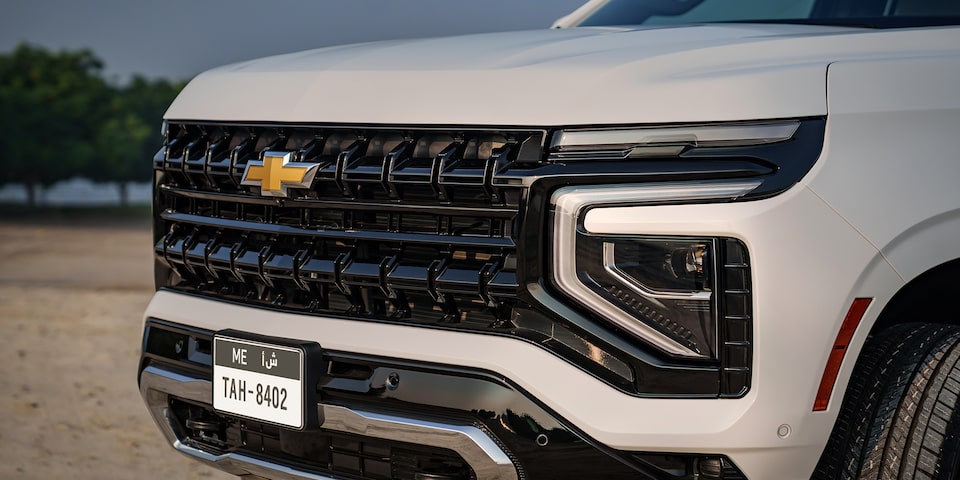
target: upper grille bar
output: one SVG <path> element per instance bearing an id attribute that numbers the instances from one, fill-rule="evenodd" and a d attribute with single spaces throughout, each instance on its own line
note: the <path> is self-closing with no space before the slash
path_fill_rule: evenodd
<path id="1" fill-rule="evenodd" d="M 240 185 L 248 161 L 261 160 L 265 151 L 293 151 L 294 161 L 318 164 L 318 181 L 313 193 L 300 191 L 302 198 L 342 197 L 363 199 L 372 197 L 393 200 L 428 199 L 443 202 L 453 201 L 494 205 L 504 201 L 502 187 L 511 181 L 499 181 L 497 176 L 519 163 L 535 164 L 541 161 L 546 133 L 541 130 L 509 130 L 491 131 L 463 130 L 451 131 L 398 129 L 262 127 L 198 124 L 175 124 L 170 127 L 166 144 L 155 158 L 155 168 L 169 174 L 173 186 L 225 192 L 244 190 Z"/>

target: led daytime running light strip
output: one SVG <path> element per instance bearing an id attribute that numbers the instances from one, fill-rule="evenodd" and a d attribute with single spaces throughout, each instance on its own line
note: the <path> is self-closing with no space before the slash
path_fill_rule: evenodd
<path id="1" fill-rule="evenodd" d="M 613 149 L 626 150 L 639 147 L 655 147 L 685 145 L 702 147 L 760 145 L 781 142 L 792 138 L 800 125 L 800 121 L 784 121 L 773 123 L 689 126 L 644 128 L 563 130 L 556 135 L 552 147 L 559 152 L 591 150 L 609 150 Z"/>

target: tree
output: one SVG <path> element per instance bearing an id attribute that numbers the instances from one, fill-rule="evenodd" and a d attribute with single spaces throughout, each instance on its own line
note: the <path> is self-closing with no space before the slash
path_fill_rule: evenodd
<path id="1" fill-rule="evenodd" d="M 0 183 L 23 183 L 26 187 L 30 204 L 36 204 L 36 189 L 38 185 L 47 185 L 74 175 L 81 165 L 90 162 L 94 154 L 93 144 L 99 107 L 111 93 L 100 73 L 104 64 L 88 50 L 51 52 L 22 43 L 9 54 L 0 56 L 0 133 L 0 151 L 3 166 L 0 170 Z"/>
<path id="2" fill-rule="evenodd" d="M 156 134 L 164 111 L 183 86 L 182 82 L 150 80 L 135 75 L 126 86 L 111 86 L 102 76 L 103 63 L 89 50 L 51 52 L 22 43 L 8 54 L 0 54 L 0 184 L 21 183 L 26 186 L 29 204 L 36 205 L 36 188 L 79 175 L 95 181 L 118 182 L 122 204 L 127 204 L 127 182 L 149 180 L 153 156 L 162 141 Z"/>
<path id="3" fill-rule="evenodd" d="M 120 190 L 121 205 L 127 203 L 127 183 L 134 181 L 149 181 L 152 168 L 152 159 L 161 143 L 158 133 L 163 113 L 185 84 L 181 82 L 171 82 L 164 80 L 150 80 L 135 75 L 126 86 L 116 90 L 99 130 L 96 145 L 98 164 L 81 172 L 93 180 L 117 182 Z"/>
<path id="4" fill-rule="evenodd" d="M 88 162 L 81 166 L 80 174 L 96 182 L 116 182 L 119 186 L 120 204 L 125 207 L 128 203 L 128 182 L 140 180 L 144 181 L 148 180 L 151 169 L 150 157 L 141 156 L 142 147 L 150 141 L 158 138 L 153 135 L 158 129 L 147 126 L 142 119 L 132 112 L 126 109 L 121 98 L 113 98 L 110 114 L 100 123 L 94 146 L 96 161 Z"/>

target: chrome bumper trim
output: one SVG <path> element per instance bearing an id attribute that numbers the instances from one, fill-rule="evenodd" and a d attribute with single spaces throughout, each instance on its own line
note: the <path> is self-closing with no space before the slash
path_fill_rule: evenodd
<path id="1" fill-rule="evenodd" d="M 169 442 L 175 447 L 186 435 L 170 415 L 168 404 L 168 396 L 172 395 L 185 400 L 191 400 L 208 404 L 212 404 L 212 383 L 208 381 L 191 377 L 153 366 L 149 366 L 142 371 L 140 378 L 140 391 L 143 398 L 151 415 Z"/>
<path id="2" fill-rule="evenodd" d="M 345 407 L 325 404 L 320 406 L 323 420 L 321 428 L 397 441 L 449 449 L 458 453 L 473 469 L 478 479 L 505 480 L 518 480 L 517 470 L 510 459 L 496 443 L 480 429 L 472 425 L 457 425 L 432 421 L 350 409 Z"/>
<path id="3" fill-rule="evenodd" d="M 343 477 L 337 477 L 310 473 L 236 453 L 229 453 L 221 455 L 212 454 L 185 444 L 177 440 L 173 445 L 176 450 L 193 458 L 203 461 L 220 469 L 236 475 L 252 475 L 265 478 L 284 480 L 343 480 Z"/>
<path id="4" fill-rule="evenodd" d="M 334 405 L 318 405 L 323 421 L 321 428 L 340 432 L 357 434 L 390 440 L 450 449 L 458 453 L 473 469 L 479 479 L 518 480 L 518 473 L 510 458 L 484 431 L 474 425 L 458 425 L 352 409 Z M 151 414 L 170 444 L 179 452 L 235 475 L 248 475 L 287 480 L 336 480 L 341 477 L 320 475 L 291 468 L 238 453 L 214 454 L 181 442 L 187 435 L 171 415 L 168 404 L 170 396 L 212 405 L 212 383 L 154 366 L 147 366 L 140 375 L 140 392 Z"/>

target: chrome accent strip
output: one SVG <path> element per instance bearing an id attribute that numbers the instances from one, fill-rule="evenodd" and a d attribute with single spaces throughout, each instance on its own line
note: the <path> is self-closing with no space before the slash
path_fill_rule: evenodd
<path id="1" fill-rule="evenodd" d="M 147 366 L 141 374 L 141 393 L 147 388 L 160 391 L 184 399 L 208 404 L 212 404 L 212 382 L 188 376 L 154 366 Z"/>
<path id="2" fill-rule="evenodd" d="M 493 440 L 480 429 L 472 425 L 458 425 L 351 409 L 341 406 L 324 404 L 319 406 L 322 412 L 323 421 L 321 428 L 391 440 L 450 449 L 461 455 L 474 471 L 478 479 L 493 479 L 514 480 L 518 479 L 517 471 L 511 460 Z"/>
<path id="3" fill-rule="evenodd" d="M 554 279 L 562 292 L 583 303 L 586 307 L 628 331 L 670 354 L 691 358 L 702 358 L 706 356 L 677 343 L 651 326 L 638 321 L 633 317 L 612 305 L 579 281 L 576 268 L 576 239 L 583 215 L 590 208 L 601 206 L 624 206 L 666 202 L 679 203 L 721 199 L 732 200 L 748 193 L 761 184 L 759 180 L 748 181 L 697 183 L 690 182 L 587 186 L 574 186 L 558 189 L 550 199 L 555 208 L 553 225 L 554 239 L 552 258 Z"/>
<path id="4" fill-rule="evenodd" d="M 759 145 L 781 142 L 792 138 L 800 125 L 800 121 L 781 121 L 776 122 L 753 124 L 728 124 L 676 126 L 644 128 L 582 129 L 567 129 L 558 133 L 552 146 L 560 151 L 575 150 L 624 150 L 627 154 L 635 147 L 674 145 L 691 145 L 697 147 Z"/>
<path id="5" fill-rule="evenodd" d="M 345 480 L 346 477 L 338 477 L 308 472 L 267 461 L 262 460 L 238 453 L 228 453 L 220 455 L 212 454 L 177 441 L 172 446 L 178 451 L 193 458 L 204 462 L 224 471 L 237 475 L 252 475 L 259 477 L 280 480 Z"/>
<path id="6" fill-rule="evenodd" d="M 171 445 L 176 445 L 185 434 L 171 416 L 169 410 L 168 397 L 172 395 L 186 400 L 190 400 L 207 404 L 212 404 L 212 382 L 191 377 L 151 365 L 141 371 L 140 380 L 140 391 L 150 414 Z"/>
<path id="7" fill-rule="evenodd" d="M 603 242 L 603 255 L 604 269 L 612 276 L 617 279 L 623 284 L 639 295 L 649 299 L 674 299 L 685 300 L 706 301 L 710 300 L 712 296 L 712 292 L 707 291 L 691 292 L 666 292 L 653 290 L 634 279 L 630 277 L 618 267 L 616 266 L 615 251 L 615 244 L 608 242 Z"/>
<path id="8" fill-rule="evenodd" d="M 323 429 L 372 436 L 385 439 L 450 449 L 460 454 L 476 473 L 477 478 L 488 479 L 519 480 L 519 476 L 513 463 L 503 450 L 481 429 L 472 425 L 458 425 L 356 410 L 334 405 L 317 405 L 324 417 Z M 152 416 L 171 445 L 179 452 L 235 475 L 254 475 L 267 478 L 290 480 L 338 480 L 342 477 L 319 475 L 255 458 L 239 453 L 213 454 L 180 441 L 187 436 L 172 417 L 169 408 L 169 395 L 210 405 L 212 401 L 212 383 L 151 365 L 143 370 L 140 377 L 140 391 Z"/>

